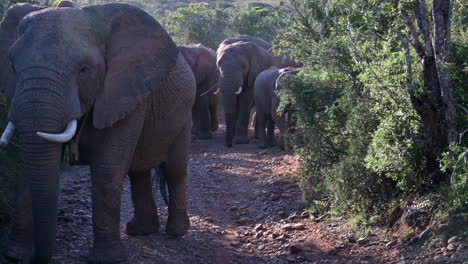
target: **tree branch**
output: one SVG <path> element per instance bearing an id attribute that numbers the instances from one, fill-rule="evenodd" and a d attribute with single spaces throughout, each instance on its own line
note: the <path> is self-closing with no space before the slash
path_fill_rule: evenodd
<path id="1" fill-rule="evenodd" d="M 424 48 L 426 56 L 431 57 L 433 56 L 433 49 L 430 36 L 430 32 L 428 27 L 426 9 L 426 5 L 425 0 L 418 0 L 414 2 L 415 14 L 416 20 L 423 39 L 424 44 Z"/>

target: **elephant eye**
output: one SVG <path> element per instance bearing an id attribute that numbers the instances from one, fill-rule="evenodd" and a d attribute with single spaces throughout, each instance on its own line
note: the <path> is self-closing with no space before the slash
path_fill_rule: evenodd
<path id="1" fill-rule="evenodd" d="M 83 66 L 80 70 L 80 74 L 84 74 L 88 72 L 89 72 L 89 67 L 87 66 Z"/>

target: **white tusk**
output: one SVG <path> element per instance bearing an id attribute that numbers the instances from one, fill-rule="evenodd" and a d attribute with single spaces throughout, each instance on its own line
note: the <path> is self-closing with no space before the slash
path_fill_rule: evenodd
<path id="1" fill-rule="evenodd" d="M 4 146 L 8 145 L 8 144 L 10 140 L 14 134 L 15 128 L 14 124 L 10 121 L 7 125 L 7 126 L 4 131 L 0 139 L 0 146 Z"/>
<path id="2" fill-rule="evenodd" d="M 52 142 L 60 143 L 64 143 L 70 140 L 74 135 L 76 131 L 77 127 L 77 120 L 73 120 L 68 123 L 68 124 L 64 132 L 60 134 L 48 134 L 50 133 L 37 132 L 37 135 L 43 138 Z"/>
<path id="3" fill-rule="evenodd" d="M 219 88 L 212 94 L 216 94 L 215 95 L 219 93 L 220 92 L 220 88 Z"/>
<path id="4" fill-rule="evenodd" d="M 275 90 L 278 90 L 279 82 L 280 78 L 288 72 L 285 72 L 287 71 L 283 72 L 276 78 L 275 83 Z"/>
<path id="5" fill-rule="evenodd" d="M 238 90 L 238 91 L 235 92 L 236 95 L 239 95 L 242 91 L 242 86 L 240 86 Z"/>

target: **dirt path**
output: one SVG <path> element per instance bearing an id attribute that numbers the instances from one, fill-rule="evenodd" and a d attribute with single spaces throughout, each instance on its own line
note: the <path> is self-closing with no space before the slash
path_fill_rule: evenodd
<path id="1" fill-rule="evenodd" d="M 339 264 L 366 263 L 432 263 L 404 257 L 401 253 L 405 247 L 387 234 L 373 234 L 368 236 L 366 242 L 360 245 L 349 238 L 349 233 L 344 227 L 344 220 L 326 218 L 318 222 L 303 213 L 300 192 L 296 175 L 299 164 L 296 156 L 274 148 L 259 150 L 254 141 L 247 145 L 236 145 L 232 148 L 224 147 L 223 126 L 213 140 L 197 140 L 192 143 L 188 179 L 189 213 L 192 227 L 187 235 L 179 239 L 170 238 L 163 232 L 154 235 L 130 237 L 125 234 L 125 224 L 130 220 L 133 210 L 130 197 L 129 182 L 125 182 L 122 200 L 121 225 L 121 237 L 130 257 L 127 263 L 215 264 L 312 263 L 335 263 Z M 89 168 L 84 166 L 68 168 L 62 172 L 57 239 L 52 263 L 76 264 L 83 263 L 88 250 L 92 244 L 91 205 L 90 193 L 91 189 Z M 158 194 L 157 201 L 162 225 L 166 223 L 167 213 L 166 208 Z M 3 236 L 1 245 L 6 242 Z"/>

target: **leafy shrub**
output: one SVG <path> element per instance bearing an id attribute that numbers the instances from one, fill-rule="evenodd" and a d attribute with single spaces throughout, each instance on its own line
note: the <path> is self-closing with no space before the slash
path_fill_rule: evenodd
<path id="1" fill-rule="evenodd" d="M 0 219 L 0 223 L 6 219 L 7 219 L 13 205 L 13 201 L 16 194 L 18 180 L 21 168 L 21 158 L 19 149 L 16 144 L 17 140 L 13 138 L 13 143 L 4 148 L 0 148 Z M 8 108 L 6 104 L 4 96 L 0 94 L 0 131 L 3 132 L 8 122 L 7 116 L 8 112 Z"/>

